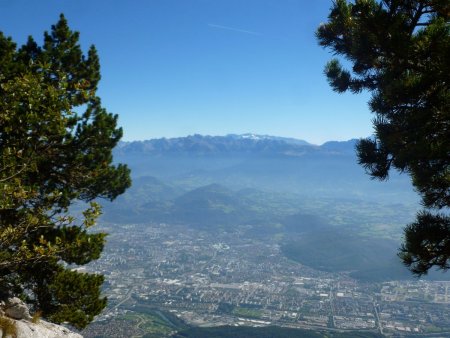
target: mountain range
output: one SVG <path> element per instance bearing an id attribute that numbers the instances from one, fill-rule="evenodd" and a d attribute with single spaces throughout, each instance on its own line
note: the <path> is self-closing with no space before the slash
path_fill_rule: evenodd
<path id="1" fill-rule="evenodd" d="M 297 150 L 304 146 L 310 149 L 318 147 L 303 140 L 281 137 L 265 135 L 249 134 L 231 134 L 224 136 L 204 136 L 196 134 L 186 137 L 153 139 L 144 141 L 120 142 L 116 149 L 116 154 L 134 153 L 159 154 L 181 154 L 186 153 L 198 155 L 211 154 L 217 155 L 221 153 L 223 154 L 252 153 L 280 153 L 291 150 Z"/>
<path id="2" fill-rule="evenodd" d="M 279 137 L 245 134 L 243 135 L 211 136 L 195 135 L 184 137 L 120 143 L 115 152 L 115 161 L 126 163 L 130 166 L 134 177 L 151 176 L 166 182 L 174 183 L 187 190 L 214 183 L 218 183 L 232 189 L 254 188 L 262 190 L 293 193 L 311 196 L 342 197 L 363 197 L 367 199 L 400 200 L 408 200 L 415 201 L 415 195 L 412 190 L 409 178 L 405 175 L 401 176 L 395 173 L 391 176 L 389 185 L 372 181 L 357 164 L 355 149 L 356 140 L 341 142 L 331 141 L 319 146 L 310 144 L 306 141 Z"/>

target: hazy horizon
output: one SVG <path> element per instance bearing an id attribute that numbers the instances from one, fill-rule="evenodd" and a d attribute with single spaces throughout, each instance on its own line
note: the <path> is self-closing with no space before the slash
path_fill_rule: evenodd
<path id="1" fill-rule="evenodd" d="M 192 134 L 223 135 L 233 133 L 240 134 L 248 132 L 304 139 L 314 144 L 320 144 L 328 140 L 343 140 L 371 135 L 371 115 L 367 105 L 368 95 L 336 94 L 329 86 L 323 73 L 324 65 L 333 56 L 318 45 L 314 34 L 320 23 L 326 21 L 332 1 L 322 0 L 306 4 L 301 1 L 251 0 L 247 1 L 227 0 L 210 1 L 200 0 L 135 1 L 131 4 L 125 1 L 86 0 L 70 1 L 43 0 L 38 2 L 19 1 L 0 1 L 0 30 L 19 44 L 24 43 L 29 35 L 33 36 L 38 44 L 42 44 L 44 32 L 57 22 L 60 13 L 64 13 L 71 29 L 79 31 L 81 46 L 85 51 L 92 43 L 97 47 L 100 58 L 102 78 L 98 92 L 106 109 L 119 115 L 119 124 L 124 128 L 124 141 L 152 138 L 177 137 Z"/>
<path id="2" fill-rule="evenodd" d="M 360 138 L 352 138 L 337 140 L 339 139 L 328 139 L 323 142 L 319 143 L 314 143 L 304 138 L 300 137 L 290 136 L 276 135 L 262 134 L 250 132 L 246 132 L 242 133 L 238 133 L 216 134 L 204 134 L 194 133 L 176 136 L 146 137 L 148 138 L 134 139 L 122 139 L 121 142 L 129 143 L 136 142 L 141 142 L 158 139 L 167 139 L 184 138 L 196 136 L 209 137 L 219 137 L 240 136 L 244 136 L 267 137 L 272 137 L 279 138 L 294 139 L 300 141 L 304 141 L 311 145 L 316 146 L 320 146 L 328 142 L 346 142 L 354 140 Z"/>

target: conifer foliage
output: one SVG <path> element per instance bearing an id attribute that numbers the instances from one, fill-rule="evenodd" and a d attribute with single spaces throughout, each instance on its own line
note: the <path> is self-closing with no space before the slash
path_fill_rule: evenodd
<path id="1" fill-rule="evenodd" d="M 62 14 L 59 20 L 44 37 L 44 42 L 41 47 L 30 37 L 25 45 L 18 48 L 12 40 L 0 33 L 0 275 L 0 296 L 21 296 L 45 317 L 56 322 L 68 322 L 79 328 L 86 326 L 106 305 L 106 299 L 99 294 L 103 276 L 78 272 L 70 268 L 70 264 L 82 265 L 100 257 L 106 235 L 90 231 L 100 213 L 100 208 L 93 200 L 98 197 L 112 200 L 131 185 L 129 170 L 125 165 L 112 165 L 112 150 L 122 136 L 122 130 L 117 127 L 117 116 L 107 112 L 96 95 L 97 85 L 100 79 L 99 59 L 93 46 L 84 54 L 78 42 L 79 34 L 70 30 Z M 73 217 L 69 212 L 69 207 L 76 201 L 85 201 L 88 205 L 82 216 Z"/>
<path id="2" fill-rule="evenodd" d="M 374 115 L 374 137 L 360 140 L 357 149 L 359 162 L 374 179 L 387 180 L 391 168 L 410 175 L 414 186 L 422 199 L 424 210 L 418 214 L 415 222 L 405 227 L 404 242 L 399 254 L 405 264 L 417 275 L 426 274 L 432 266 L 447 270 L 450 266 L 450 96 L 449 90 L 450 78 L 450 38 L 449 34 L 450 0 L 358 0 L 352 1 L 338 0 L 333 3 L 328 22 L 319 27 L 316 34 L 320 45 L 329 48 L 334 54 L 344 57 L 351 65 L 351 70 L 345 69 L 337 59 L 330 60 L 325 69 L 325 73 L 332 88 L 338 92 L 350 91 L 354 93 L 369 91 L 372 95 L 369 105 Z"/>

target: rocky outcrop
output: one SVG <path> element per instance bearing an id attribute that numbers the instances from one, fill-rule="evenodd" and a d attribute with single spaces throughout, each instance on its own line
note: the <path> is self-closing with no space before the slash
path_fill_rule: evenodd
<path id="1" fill-rule="evenodd" d="M 2 304 L 0 304 L 3 308 L 3 310 L 6 316 L 13 319 L 16 319 L 21 320 L 19 319 L 31 320 L 32 318 L 30 315 L 28 307 L 18 298 L 17 297 L 13 297 L 13 298 L 6 299 L 8 300 Z"/>
<path id="2" fill-rule="evenodd" d="M 33 323 L 28 308 L 20 299 L 14 297 L 0 303 L 0 330 L 0 337 L 11 338 L 83 338 L 80 334 L 74 333 L 65 327 L 44 321 L 40 319 Z"/>
<path id="3" fill-rule="evenodd" d="M 16 338 L 82 338 L 82 336 L 78 334 L 73 332 L 62 326 L 54 324 L 41 320 L 37 323 L 33 323 L 28 321 L 22 320 L 14 320 L 16 327 Z"/>

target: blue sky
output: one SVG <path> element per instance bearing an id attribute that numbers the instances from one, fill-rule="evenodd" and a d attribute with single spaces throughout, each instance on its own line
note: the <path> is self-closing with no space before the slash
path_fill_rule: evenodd
<path id="1" fill-rule="evenodd" d="M 332 92 L 323 74 L 323 67 L 332 55 L 317 45 L 314 34 L 318 25 L 326 20 L 331 4 L 331 0 L 65 0 L 0 0 L 0 30 L 22 44 L 30 34 L 41 44 L 44 31 L 57 21 L 60 13 L 64 13 L 72 29 L 80 31 L 82 48 L 95 44 L 100 55 L 102 78 L 98 92 L 104 105 L 109 111 L 119 114 L 119 122 L 124 130 L 124 140 L 140 140 L 158 137 L 172 137 L 193 134 L 224 135 L 230 133 L 255 133 L 299 138 L 318 144 L 331 140 L 343 140 L 368 136 L 372 133 L 371 121 L 372 117 L 367 106 L 368 95 L 339 94 Z"/>

